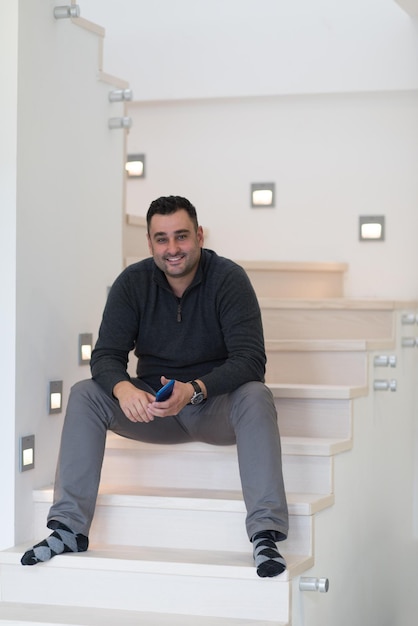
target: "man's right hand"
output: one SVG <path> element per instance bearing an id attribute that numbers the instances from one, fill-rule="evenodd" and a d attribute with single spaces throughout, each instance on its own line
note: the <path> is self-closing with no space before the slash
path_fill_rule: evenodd
<path id="1" fill-rule="evenodd" d="M 135 387 L 130 381 L 121 381 L 113 387 L 113 394 L 118 400 L 121 408 L 126 417 L 132 422 L 150 422 L 154 420 L 154 416 L 149 413 L 148 406 L 155 399 L 153 395 Z"/>

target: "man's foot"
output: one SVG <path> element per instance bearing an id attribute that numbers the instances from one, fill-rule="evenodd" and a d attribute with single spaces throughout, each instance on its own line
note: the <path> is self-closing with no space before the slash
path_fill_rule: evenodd
<path id="1" fill-rule="evenodd" d="M 70 552 L 82 552 L 88 550 L 88 537 L 81 534 L 76 534 L 63 524 L 57 521 L 53 520 L 47 526 L 55 531 L 43 541 L 37 544 L 31 549 L 25 552 L 21 559 L 21 565 L 34 565 L 40 562 L 44 562 L 59 554 Z"/>
<path id="2" fill-rule="evenodd" d="M 286 562 L 277 549 L 275 539 L 275 535 L 273 531 L 262 531 L 255 534 L 252 538 L 254 560 L 258 576 L 263 577 L 272 577 L 280 575 L 286 568 Z"/>

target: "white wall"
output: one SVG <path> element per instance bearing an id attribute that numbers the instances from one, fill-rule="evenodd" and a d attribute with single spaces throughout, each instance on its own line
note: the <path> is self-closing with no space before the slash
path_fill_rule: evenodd
<path id="1" fill-rule="evenodd" d="M 117 1 L 79 0 L 82 14 L 106 27 L 107 39 L 105 58 L 110 72 L 129 77 L 137 100 L 191 99 L 213 97 L 242 97 L 259 95 L 294 94 L 418 88 L 418 47 L 417 26 L 394 0 L 297 0 L 182 0 L 121 0 Z"/>
<path id="2" fill-rule="evenodd" d="M 196 204 L 202 224 L 209 228 L 210 237 L 207 243 L 220 253 L 236 259 L 275 259 L 285 261 L 341 261 L 349 264 L 346 286 L 346 295 L 361 297 L 418 298 L 416 271 L 418 264 L 417 230 L 418 166 L 418 91 L 368 93 L 344 95 L 340 94 L 170 102 L 135 103 L 129 107 L 135 122 L 128 139 L 128 152 L 146 152 L 147 162 L 146 179 L 128 180 L 127 197 L 127 212 L 143 216 L 151 200 L 161 194 L 186 195 Z M 358 239 L 358 220 L 360 215 L 386 215 L 386 242 L 360 243 Z M 250 183 L 276 182 L 277 203 L 274 209 L 250 209 Z"/>
<path id="3" fill-rule="evenodd" d="M 32 539 L 32 489 L 53 482 L 63 415 L 48 415 L 48 388 L 50 380 L 64 380 L 64 403 L 71 385 L 77 380 L 90 376 L 90 368 L 78 365 L 78 333 L 91 332 L 95 341 L 108 286 L 122 268 L 121 237 L 123 209 L 123 165 L 124 131 L 108 130 L 108 118 L 124 114 L 123 104 L 109 104 L 108 93 L 113 87 L 98 79 L 99 37 L 67 20 L 55 20 L 53 14 L 54 0 L 19 0 L 19 56 L 17 174 L 17 278 L 16 353 L 16 445 L 19 437 L 35 433 L 35 470 L 16 474 L 16 543 Z"/>
<path id="4" fill-rule="evenodd" d="M 2 383 L 2 394 L 0 452 L 0 482 L 1 504 L 0 527 L 0 550 L 13 544 L 14 534 L 14 483 L 12 478 L 15 472 L 15 372 L 16 252 L 16 146 L 17 124 L 17 69 L 18 49 L 17 42 L 18 20 L 18 7 L 14 0 L 4 0 L 0 4 L 0 83 L 2 87 L 2 97 L 0 101 L 0 204 L 1 210 L 0 245 L 0 280 L 2 287 L 0 314 L 0 343 L 2 350 L 2 357 L 0 363 L 0 375 Z"/>
<path id="5" fill-rule="evenodd" d="M 345 261 L 351 266 L 346 281 L 346 295 L 362 297 L 417 298 L 418 290 L 415 273 L 418 254 L 414 239 L 418 218 L 416 209 L 418 150 L 417 96 L 418 92 L 418 20 L 412 18 L 393 0 L 355 0 L 343 3 L 332 0 L 303 0 L 296 3 L 285 0 L 190 0 L 122 1 L 82 0 L 81 13 L 107 26 L 106 60 L 110 69 L 129 76 L 136 102 L 129 108 L 135 123 L 128 139 L 128 151 L 147 153 L 147 180 L 128 183 L 127 211 L 142 216 L 153 198 L 164 193 L 190 194 L 211 234 L 207 244 L 236 259 L 258 259 Z M 358 219 L 360 214 L 385 214 L 387 222 L 387 238 L 384 244 L 359 244 Z M 279 201 L 273 211 L 254 211 L 249 208 L 249 183 L 275 181 Z"/>

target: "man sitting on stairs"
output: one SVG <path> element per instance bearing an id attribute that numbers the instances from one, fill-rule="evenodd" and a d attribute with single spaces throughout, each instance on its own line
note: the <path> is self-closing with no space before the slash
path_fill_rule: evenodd
<path id="1" fill-rule="evenodd" d="M 266 359 L 260 309 L 255 293 L 245 272 L 240 266 L 203 247 L 204 237 L 194 207 L 185 197 L 169 196 L 152 201 L 147 214 L 148 244 L 152 257 L 128 266 L 115 281 L 109 293 L 91 362 L 92 378 L 75 384 L 70 394 L 63 430 L 54 491 L 54 500 L 46 523 L 52 534 L 25 553 L 21 559 L 22 565 L 33 565 L 65 552 L 82 552 L 88 549 L 88 535 L 95 508 L 108 429 L 122 436 L 145 442 L 169 444 L 197 441 L 217 445 L 236 444 L 243 495 L 247 511 L 246 529 L 252 545 L 257 574 L 261 577 L 273 577 L 282 573 L 287 567 L 275 544 L 288 536 L 288 513 L 282 473 L 281 450 L 274 399 L 264 380 Z M 168 399 L 156 402 L 155 391 L 171 379 L 175 380 L 173 391 Z M 138 358 L 137 377 L 132 377 L 127 373 L 128 355 L 132 349 Z"/>

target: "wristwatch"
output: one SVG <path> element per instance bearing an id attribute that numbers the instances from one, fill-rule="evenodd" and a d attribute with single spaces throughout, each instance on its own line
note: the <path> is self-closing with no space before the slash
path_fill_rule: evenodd
<path id="1" fill-rule="evenodd" d="M 200 386 L 196 381 L 193 380 L 188 382 L 194 387 L 194 392 L 190 400 L 190 404 L 195 405 L 200 404 L 204 399 L 204 395 Z"/>

